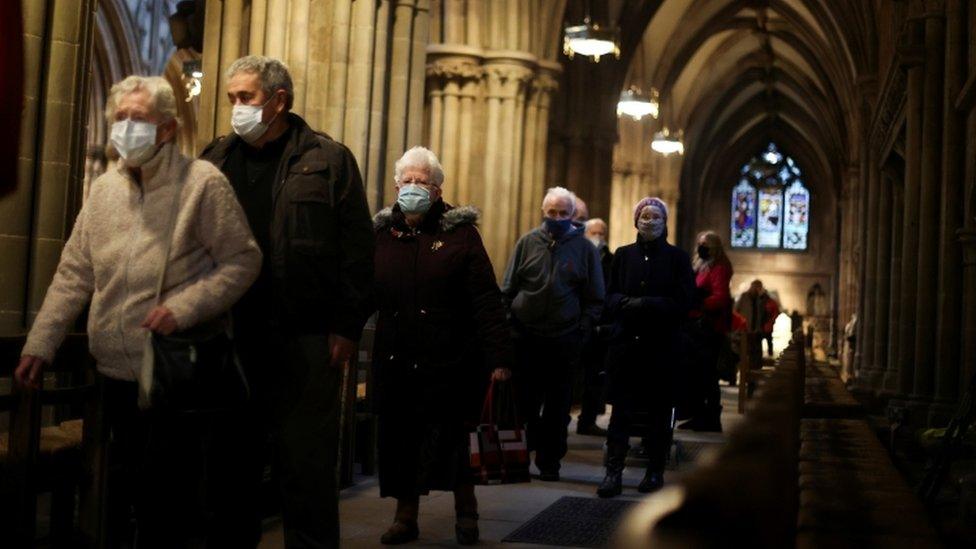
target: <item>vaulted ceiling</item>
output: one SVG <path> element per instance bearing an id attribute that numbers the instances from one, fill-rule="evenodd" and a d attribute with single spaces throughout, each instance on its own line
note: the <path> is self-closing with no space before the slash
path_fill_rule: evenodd
<path id="1" fill-rule="evenodd" d="M 658 2 L 640 2 L 653 8 L 640 40 L 628 59 L 629 67 L 624 85 L 660 89 L 662 105 L 661 125 L 684 130 L 686 150 L 681 179 L 683 200 L 702 200 L 712 182 L 733 180 L 737 169 L 772 139 L 803 166 L 813 186 L 824 192 L 838 193 L 844 166 L 857 163 L 856 134 L 862 120 L 858 79 L 877 71 L 876 32 L 871 2 L 844 0 L 665 0 Z M 623 0 L 610 3 L 610 10 L 623 9 L 638 2 Z"/>

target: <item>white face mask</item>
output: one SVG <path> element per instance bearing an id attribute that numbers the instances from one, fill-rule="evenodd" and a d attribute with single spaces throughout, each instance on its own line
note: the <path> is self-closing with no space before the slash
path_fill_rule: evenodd
<path id="1" fill-rule="evenodd" d="M 114 122 L 111 129 L 111 142 L 125 162 L 126 167 L 140 167 L 155 156 L 157 149 L 156 145 L 157 125 L 147 122 L 128 119 Z"/>
<path id="2" fill-rule="evenodd" d="M 597 236 L 586 236 L 586 237 L 595 247 L 600 248 L 604 245 L 604 241 L 601 237 Z"/>
<path id="3" fill-rule="evenodd" d="M 233 107 L 231 124 L 236 134 L 240 136 L 247 143 L 252 144 L 261 138 L 266 132 L 274 117 L 267 123 L 262 122 L 263 112 L 264 107 L 275 97 L 273 96 L 262 105 L 242 105 L 238 104 Z"/>

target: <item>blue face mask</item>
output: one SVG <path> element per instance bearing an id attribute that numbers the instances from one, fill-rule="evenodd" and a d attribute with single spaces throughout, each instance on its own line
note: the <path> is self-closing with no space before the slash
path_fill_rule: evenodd
<path id="1" fill-rule="evenodd" d="M 552 237 L 557 239 L 561 237 L 569 231 L 572 225 L 572 219 L 557 220 L 548 218 L 544 218 L 545 227 Z"/>
<path id="2" fill-rule="evenodd" d="M 415 184 L 410 184 L 401 188 L 398 194 L 397 203 L 404 214 L 423 214 L 427 212 L 431 206 L 430 192 L 422 186 Z"/>

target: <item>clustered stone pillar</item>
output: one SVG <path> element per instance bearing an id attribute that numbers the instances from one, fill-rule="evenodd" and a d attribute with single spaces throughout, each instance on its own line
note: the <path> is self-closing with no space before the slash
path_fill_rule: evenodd
<path id="1" fill-rule="evenodd" d="M 90 52 L 96 0 L 55 0 L 51 2 L 23 1 L 25 70 L 23 112 L 18 157 L 18 175 L 17 190 L 0 200 L 0 283 L 4 291 L 0 295 L 0 333 L 20 332 L 29 324 L 41 304 L 74 221 L 72 213 L 82 191 L 85 161 L 85 123 L 87 119 L 91 56 Z"/>
<path id="2" fill-rule="evenodd" d="M 975 78 L 964 81 L 964 74 L 976 75 L 976 60 L 965 62 L 976 49 L 976 39 L 967 35 L 961 0 L 937 1 L 919 0 L 908 5 L 909 13 L 893 65 L 867 141 L 868 186 L 862 226 L 866 255 L 862 263 L 863 319 L 860 386 L 888 399 L 890 414 L 913 425 L 944 425 L 957 404 L 960 384 L 966 382 L 967 360 L 976 360 L 976 345 L 971 342 L 976 330 L 976 281 L 976 252 L 973 248 L 976 218 L 971 219 L 973 188 L 963 197 L 961 181 L 973 181 L 976 163 L 968 159 L 976 149 Z M 900 125 L 899 105 L 904 105 L 904 127 Z M 976 12 L 969 12 L 969 25 L 976 21 Z M 961 114 L 969 113 L 966 129 Z M 887 157 L 875 158 L 883 150 Z M 904 142 L 897 137 L 903 130 Z"/>
<path id="3" fill-rule="evenodd" d="M 926 410 L 931 403 L 934 391 L 936 341 L 935 337 L 938 282 L 938 241 L 939 207 L 943 112 L 942 106 L 943 96 L 944 47 L 945 33 L 943 12 L 934 10 L 927 1 L 924 18 L 923 113 L 922 117 L 921 168 L 917 214 L 918 218 L 918 250 L 916 268 L 917 278 L 915 322 L 915 373 L 911 399 L 919 410 Z"/>
<path id="4" fill-rule="evenodd" d="M 427 143 L 439 157 L 449 179 L 445 187 L 445 200 L 455 204 L 473 204 L 482 208 L 482 222 L 485 245 L 497 273 L 503 272 L 514 243 L 520 235 L 538 224 L 544 188 L 550 105 L 557 86 L 556 77 L 561 69 L 559 64 L 538 59 L 530 53 L 511 50 L 493 50 L 461 44 L 431 44 L 427 49 Z"/>
<path id="5" fill-rule="evenodd" d="M 642 197 L 659 196 L 669 207 L 668 230 L 672 243 L 677 238 L 678 216 L 678 203 L 680 199 L 679 180 L 683 159 L 681 155 L 664 156 L 651 150 L 647 145 L 652 139 L 656 127 L 646 119 L 640 121 L 624 116 L 618 120 L 619 141 L 613 150 L 613 171 L 609 197 L 610 209 L 608 219 L 610 248 L 634 242 L 633 207 Z"/>
<path id="6" fill-rule="evenodd" d="M 878 195 L 877 241 L 875 274 L 876 284 L 874 295 L 868 297 L 875 302 L 875 318 L 873 338 L 873 367 L 870 376 L 871 388 L 877 388 L 882 385 L 888 358 L 887 347 L 890 310 L 890 285 L 889 268 L 891 261 L 892 222 L 890 218 L 893 200 L 893 183 L 891 174 L 886 172 L 881 178 Z"/>
<path id="7" fill-rule="evenodd" d="M 899 355 L 898 338 L 901 316 L 901 292 L 902 254 L 903 246 L 902 239 L 904 208 L 904 192 L 903 181 L 892 181 L 891 194 L 892 198 L 889 218 L 891 239 L 890 246 L 890 264 L 887 269 L 889 286 L 888 297 L 887 341 L 882 343 L 886 345 L 886 358 L 882 383 L 879 389 L 879 394 L 887 397 L 896 393 L 898 385 L 899 373 L 899 366 L 898 359 Z"/>
<path id="8" fill-rule="evenodd" d="M 224 72 L 235 59 L 251 53 L 279 58 L 288 65 L 294 85 L 293 111 L 305 118 L 313 128 L 325 132 L 350 148 L 360 165 L 371 206 L 376 210 L 390 200 L 393 163 L 408 147 L 422 143 L 426 47 L 429 40 L 430 0 L 379 0 L 372 2 L 349 0 L 226 0 L 207 3 L 203 69 L 205 74 L 198 133 L 198 149 L 218 135 L 229 133 L 231 105 L 226 100 Z"/>
<path id="9" fill-rule="evenodd" d="M 906 138 L 905 148 L 906 158 L 905 192 L 904 197 L 905 212 L 902 229 L 902 248 L 901 303 L 901 322 L 898 333 L 899 343 L 898 366 L 899 378 L 895 404 L 899 407 L 905 407 L 913 389 L 915 370 L 915 323 L 907 320 L 915 318 L 917 306 L 918 274 L 917 270 L 919 239 L 918 225 L 919 221 L 917 209 L 913 211 L 919 203 L 921 187 L 921 170 L 922 126 L 924 107 L 924 57 L 918 46 L 922 41 L 922 28 L 919 22 L 911 20 L 908 24 L 910 43 L 900 51 L 900 59 L 907 71 Z"/>
<path id="10" fill-rule="evenodd" d="M 962 224 L 962 186 L 965 136 L 961 114 L 956 108 L 956 100 L 963 86 L 965 73 L 966 23 L 962 13 L 961 0 L 950 0 L 945 7 L 946 36 L 945 59 L 945 82 L 943 100 L 943 138 L 940 217 L 939 235 L 937 324 L 935 398 L 930 415 L 929 423 L 945 423 L 959 394 L 960 330 L 962 311 L 959 307 L 962 288 L 960 273 L 960 247 L 955 233 Z"/>
<path id="11" fill-rule="evenodd" d="M 878 224 L 879 214 L 878 197 L 881 184 L 874 154 L 869 152 L 866 178 L 867 190 L 866 260 L 864 279 L 867 288 L 875 288 L 878 278 L 876 257 L 879 245 L 878 232 Z M 876 311 L 876 302 L 870 292 L 865 298 L 860 320 L 863 337 L 860 347 L 860 360 L 857 381 L 859 387 L 870 386 L 871 381 L 875 378 L 878 366 L 875 360 L 875 349 L 869 340 L 875 334 Z"/>

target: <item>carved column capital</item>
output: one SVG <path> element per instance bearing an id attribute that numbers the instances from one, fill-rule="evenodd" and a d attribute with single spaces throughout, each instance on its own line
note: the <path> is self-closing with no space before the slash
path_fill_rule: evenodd
<path id="1" fill-rule="evenodd" d="M 475 60 L 453 57 L 447 58 L 437 59 L 427 63 L 426 74 L 427 78 L 431 78 L 446 81 L 456 80 L 462 82 L 473 80 L 479 80 L 484 76 L 485 71 Z"/>

